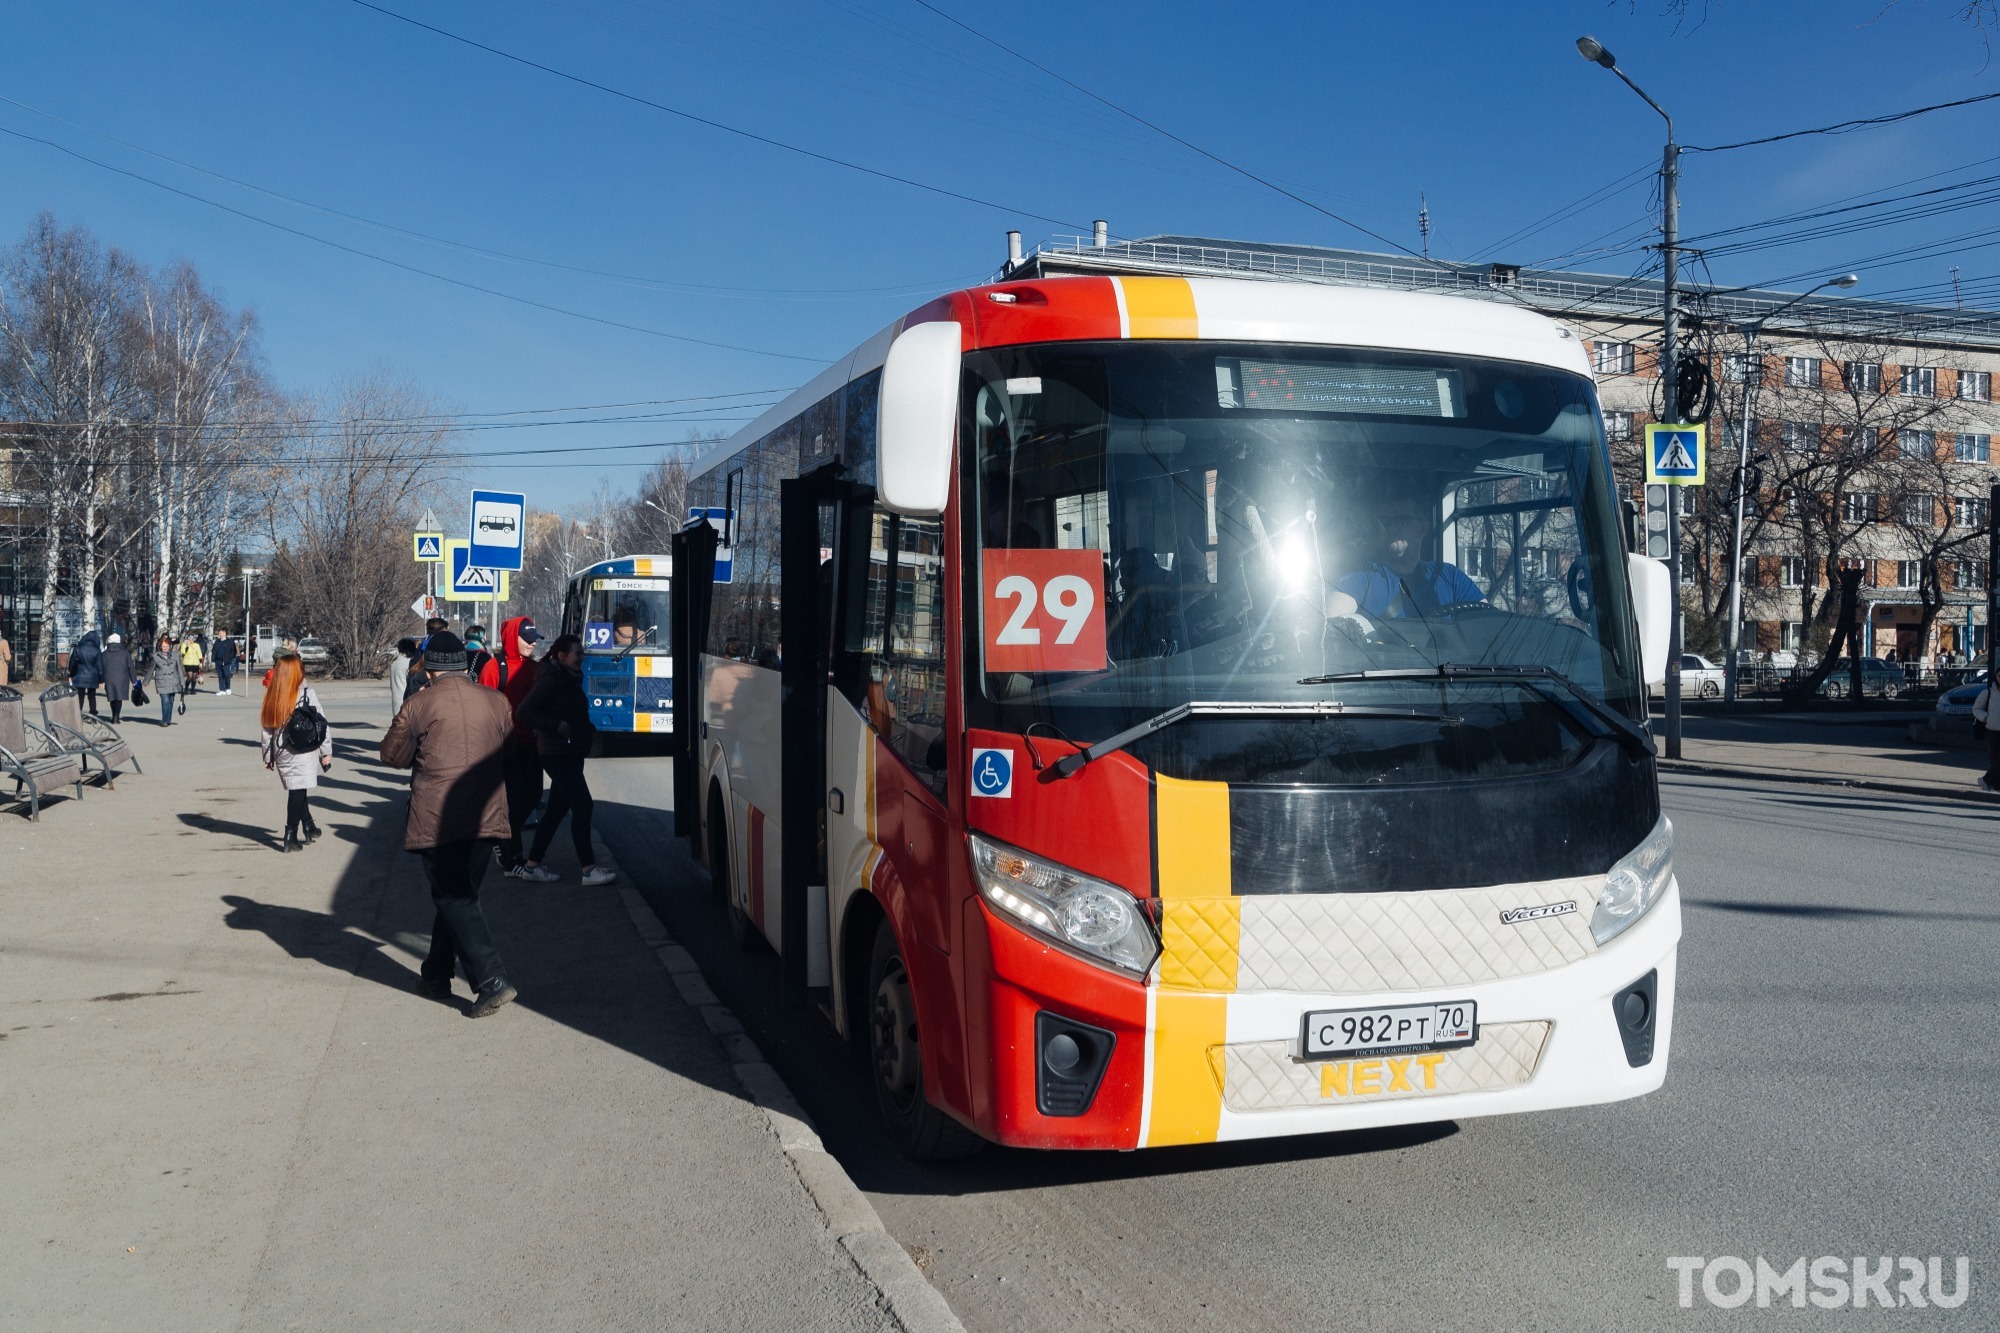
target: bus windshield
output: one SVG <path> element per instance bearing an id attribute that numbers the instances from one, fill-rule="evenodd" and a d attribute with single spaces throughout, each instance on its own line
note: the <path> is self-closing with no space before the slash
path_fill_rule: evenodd
<path id="1" fill-rule="evenodd" d="M 586 604 L 584 641 L 586 650 L 644 654 L 668 652 L 670 580 L 665 578 L 592 577 Z"/>
<path id="2" fill-rule="evenodd" d="M 1613 488 L 1590 381 L 1552 368 L 1448 355 L 1299 346 L 1159 341 L 1012 347 L 968 355 L 961 435 L 968 455 L 968 591 L 981 609 L 967 619 L 975 721 L 1016 731 L 1042 721 L 1075 738 L 1096 738 L 1183 703 L 1410 705 L 1432 720 L 1343 724 L 1367 741 L 1255 765 L 1237 755 L 1216 777 L 1384 781 L 1379 760 L 1345 768 L 1331 750 L 1393 748 L 1398 781 L 1479 771 L 1489 759 L 1508 772 L 1567 764 L 1593 735 L 1544 687 L 1455 671 L 1465 666 L 1551 668 L 1625 716 L 1643 718 L 1643 691 Z M 1245 744 L 1269 745 L 1271 718 L 1237 726 Z M 1374 671 L 1442 671 L 1428 680 L 1361 678 Z M 1428 744 L 1441 728 L 1463 726 L 1458 745 Z"/>

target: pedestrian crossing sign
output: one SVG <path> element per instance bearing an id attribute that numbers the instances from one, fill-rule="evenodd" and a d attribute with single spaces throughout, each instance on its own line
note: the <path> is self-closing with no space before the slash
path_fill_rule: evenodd
<path id="1" fill-rule="evenodd" d="M 443 561 L 443 537 L 441 533 L 433 532 L 416 532 L 414 536 L 414 560 L 418 563 L 438 563 Z"/>
<path id="2" fill-rule="evenodd" d="M 1706 433 L 1704 424 L 1671 424 L 1656 423 L 1645 426 L 1645 483 L 1652 484 L 1688 486 L 1705 484 Z"/>
<path id="3" fill-rule="evenodd" d="M 445 541 L 445 551 L 449 561 L 449 579 L 446 596 L 454 600 L 508 600 L 510 591 L 508 572 L 469 565 L 470 549 L 468 540 L 453 539 Z"/>

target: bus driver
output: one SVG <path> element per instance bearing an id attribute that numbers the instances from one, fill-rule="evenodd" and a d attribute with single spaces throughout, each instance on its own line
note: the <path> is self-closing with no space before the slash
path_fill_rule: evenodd
<path id="1" fill-rule="evenodd" d="M 1429 510 L 1412 497 L 1393 497 L 1377 517 L 1380 534 L 1377 559 L 1335 580 L 1328 591 L 1325 612 L 1329 618 L 1358 615 L 1375 619 L 1434 618 L 1441 609 L 1486 600 L 1475 582 L 1450 562 L 1422 558 L 1434 532 Z"/>

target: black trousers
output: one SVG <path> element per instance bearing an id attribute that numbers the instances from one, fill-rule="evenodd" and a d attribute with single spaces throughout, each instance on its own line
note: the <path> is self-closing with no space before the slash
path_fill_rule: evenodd
<path id="1" fill-rule="evenodd" d="M 584 777 L 584 755 L 541 755 L 540 761 L 548 776 L 550 793 L 548 803 L 538 827 L 527 860 L 541 862 L 559 826 L 566 813 L 570 819 L 572 839 L 579 865 L 585 867 L 595 865 L 595 858 L 591 835 L 591 821 L 594 803 Z"/>
<path id="2" fill-rule="evenodd" d="M 450 981 L 455 962 L 476 991 L 504 978 L 504 968 L 477 897 L 479 886 L 492 855 L 492 840 L 476 839 L 443 844 L 419 852 L 428 879 L 435 909 L 431 944 L 421 972 L 427 979 Z"/>
<path id="3" fill-rule="evenodd" d="M 121 713 L 125 700 L 114 692 L 107 691 L 107 699 L 112 723 L 117 724 L 121 719 Z"/>
<path id="4" fill-rule="evenodd" d="M 505 786 L 507 797 L 510 834 L 499 850 L 498 856 L 503 869 L 512 869 L 522 861 L 522 832 L 524 823 L 540 799 L 543 789 L 544 773 L 541 758 L 531 743 L 525 745 L 511 738 L 505 752 Z"/>
<path id="5" fill-rule="evenodd" d="M 97 716 L 99 711 L 98 692 L 98 687 L 77 687 L 77 692 L 83 710 L 92 716 Z"/>
<path id="6" fill-rule="evenodd" d="M 288 838 L 300 830 L 315 830 L 317 826 L 313 819 L 308 805 L 309 789 L 305 788 L 287 790 L 286 834 Z"/>

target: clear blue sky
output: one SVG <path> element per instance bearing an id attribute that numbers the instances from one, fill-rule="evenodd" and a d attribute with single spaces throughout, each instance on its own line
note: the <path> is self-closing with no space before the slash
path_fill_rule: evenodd
<path id="1" fill-rule="evenodd" d="M 803 158 L 600 93 L 428 33 L 347 0 L 214 0 L 187 6 L 136 0 L 11 1 L 0 46 L 0 93 L 85 129 L 0 103 L 0 125 L 331 241 L 469 283 L 608 320 L 812 361 L 721 350 L 595 324 L 450 285 L 266 227 L 8 135 L 0 135 L 0 239 L 14 240 L 43 208 L 154 264 L 190 258 L 230 303 L 256 310 L 273 376 L 294 391 L 385 366 L 468 414 L 681 398 L 792 386 L 930 293 L 991 274 L 1011 226 L 1034 242 L 1108 217 L 1117 236 L 1172 232 L 1385 249 L 1379 242 L 1211 164 L 1004 55 L 910 0 L 380 0 L 385 8 L 607 85 L 816 151 L 1006 206 L 984 208 Z M 1683 143 L 1717 144 L 2000 90 L 2000 63 L 1947 0 L 1816 0 L 1811 5 L 1691 0 L 1691 20 L 1662 14 L 1663 0 L 1567 3 L 1110 4 L 933 2 L 1092 90 L 1379 233 L 1415 246 L 1418 193 L 1428 195 L 1438 256 L 1544 262 L 1643 231 L 1652 186 L 1642 180 L 1575 217 L 1493 251 L 1506 235 L 1657 161 L 1661 122 L 1615 79 L 1577 56 L 1572 39 L 1592 31 L 1675 117 Z M 1801 210 L 1942 171 L 1939 183 L 1999 172 L 2000 101 L 1866 131 L 1687 159 L 1682 224 L 1689 235 Z M 1850 267 L 1867 255 L 2000 226 L 1985 206 L 1896 228 L 1715 261 L 1712 276 L 1730 284 Z M 604 476 L 628 486 L 651 450 L 496 461 L 476 475 L 553 508 L 582 501 Z M 543 426 L 469 436 L 481 451 L 682 439 L 687 417 L 589 425 L 570 412 Z M 2000 273 L 2000 249 L 1982 236 L 1920 263 L 1868 265 L 1859 294 Z M 465 245 L 639 279 L 633 282 L 484 257 L 317 212 L 172 165 L 97 136 L 108 136 L 275 192 Z M 1642 255 L 1565 261 L 1595 271 L 1632 272 Z"/>

